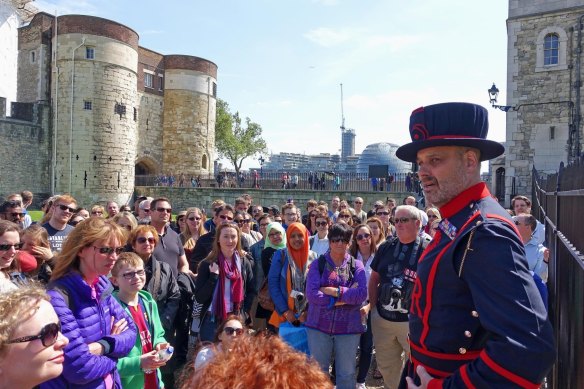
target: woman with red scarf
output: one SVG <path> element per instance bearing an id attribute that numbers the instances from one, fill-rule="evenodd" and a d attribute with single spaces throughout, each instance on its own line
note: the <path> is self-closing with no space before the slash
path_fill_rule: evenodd
<path id="1" fill-rule="evenodd" d="M 235 224 L 222 224 L 217 227 L 213 243 L 212 250 L 205 260 L 200 263 L 197 277 L 195 282 L 196 288 L 195 296 L 197 301 L 203 305 L 201 313 L 202 318 L 199 334 L 199 341 L 212 341 L 218 324 L 224 321 L 229 314 L 243 315 L 250 320 L 249 312 L 256 292 L 254 287 L 252 265 L 241 248 L 241 232 Z"/>
<path id="2" fill-rule="evenodd" d="M 285 321 L 292 323 L 302 323 L 306 320 L 307 301 L 305 295 L 305 283 L 309 265 L 317 257 L 316 253 L 309 250 L 309 234 L 307 229 L 302 223 L 291 223 L 286 230 L 286 248 L 274 253 L 268 276 L 268 282 L 270 294 L 274 303 L 275 309 L 269 321 L 274 327 L 278 328 L 280 324 Z"/>

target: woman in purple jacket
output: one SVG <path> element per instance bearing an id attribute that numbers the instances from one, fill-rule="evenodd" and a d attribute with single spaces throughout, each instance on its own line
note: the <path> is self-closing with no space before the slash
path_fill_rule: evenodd
<path id="1" fill-rule="evenodd" d="M 355 373 L 355 357 L 361 334 L 365 329 L 361 320 L 360 308 L 367 296 L 367 289 L 365 273 L 362 261 L 357 261 L 346 252 L 352 235 L 352 230 L 349 225 L 336 223 L 328 231 L 329 245 L 329 250 L 316 261 L 311 264 L 306 281 L 306 292 L 308 303 L 308 315 L 306 323 L 309 349 L 311 354 L 317 361 L 323 370 L 328 373 L 331 355 L 334 355 L 336 367 L 336 388 L 341 389 L 354 389 L 356 384 Z"/>
<path id="2" fill-rule="evenodd" d="M 52 304 L 61 322 L 63 334 L 71 340 L 65 349 L 65 357 L 63 373 L 57 378 L 42 384 L 40 388 L 121 388 L 121 382 L 116 367 L 117 359 L 126 356 L 135 344 L 136 336 L 136 328 L 132 320 L 111 294 L 113 288 L 106 276 L 113 267 L 126 242 L 125 232 L 120 226 L 101 218 L 89 218 L 79 223 L 66 239 L 61 252 L 58 256 L 48 288 Z"/>

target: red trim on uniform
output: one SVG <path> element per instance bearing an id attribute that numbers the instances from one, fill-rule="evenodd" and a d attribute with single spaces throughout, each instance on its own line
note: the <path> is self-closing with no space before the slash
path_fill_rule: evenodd
<path id="1" fill-rule="evenodd" d="M 429 389 L 442 389 L 443 387 L 443 379 L 433 379 L 429 381 L 427 387 Z"/>
<path id="2" fill-rule="evenodd" d="M 432 368 L 427 366 L 423 364 L 412 356 L 410 356 L 410 359 L 414 365 L 414 369 L 415 373 L 417 370 L 417 366 L 423 366 L 426 370 L 427 372 L 433 376 L 435 376 L 443 378 L 447 377 L 451 375 L 451 373 Z"/>
<path id="3" fill-rule="evenodd" d="M 540 387 L 540 385 L 531 382 L 515 374 L 501 366 L 491 359 L 484 349 L 479 356 L 488 367 L 503 377 L 516 384 L 523 388 L 529 388 L 536 389 Z"/>
<path id="4" fill-rule="evenodd" d="M 454 354 L 435 352 L 430 351 L 422 348 L 414 343 L 410 339 L 409 343 L 410 347 L 421 354 L 434 358 L 438 359 L 447 360 L 475 360 L 480 354 L 483 350 L 472 350 L 468 351 L 464 354 Z"/>
<path id="5" fill-rule="evenodd" d="M 519 232 L 516 225 L 504 217 L 501 216 L 496 214 L 487 214 L 485 215 L 489 218 L 494 218 L 504 222 L 509 225 L 511 226 L 511 227 L 516 233 L 520 240 L 522 240 Z"/>
<path id="6" fill-rule="evenodd" d="M 465 139 L 484 140 L 483 138 L 480 138 L 472 136 L 467 136 L 459 135 L 455 134 L 457 135 L 439 135 L 431 136 L 423 140 L 443 139 Z"/>
<path id="7" fill-rule="evenodd" d="M 477 201 L 483 198 L 488 197 L 492 197 L 485 183 L 481 182 L 467 189 L 451 200 L 445 205 L 439 208 L 442 218 L 448 218 L 456 214 L 465 207 L 467 207 L 470 202 Z"/>
<path id="8" fill-rule="evenodd" d="M 463 381 L 466 387 L 467 388 L 471 389 L 475 389 L 475 387 L 470 380 L 470 379 L 468 375 L 467 368 L 466 370 L 467 365 L 463 365 L 460 370 L 460 374 Z"/>
<path id="9" fill-rule="evenodd" d="M 449 249 L 452 244 L 457 238 L 448 243 L 436 257 L 436 259 L 432 265 L 428 279 L 427 283 L 426 298 L 426 305 L 422 319 L 423 328 L 422 333 L 419 340 L 421 347 L 427 349 L 425 344 L 425 340 L 428 334 L 429 328 L 429 324 L 428 324 L 430 312 L 432 307 L 432 290 L 434 285 L 434 281 L 439 263 L 446 250 Z M 467 221 L 459 230 L 459 232 L 464 230 L 467 225 L 480 216 L 479 211 L 470 217 Z M 425 252 L 429 252 L 426 249 Z"/>

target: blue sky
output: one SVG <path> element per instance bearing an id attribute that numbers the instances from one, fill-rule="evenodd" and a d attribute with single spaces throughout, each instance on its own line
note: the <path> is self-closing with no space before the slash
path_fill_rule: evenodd
<path id="1" fill-rule="evenodd" d="M 340 126 L 341 122 L 340 91 L 339 83 L 343 83 L 346 126 L 356 130 L 356 152 L 360 153 L 368 144 L 379 142 L 402 144 L 409 142 L 408 127 L 410 111 L 420 106 L 449 101 L 468 101 L 488 107 L 490 116 L 489 139 L 503 141 L 505 137 L 505 114 L 489 107 L 487 90 L 494 81 L 501 91 L 500 104 L 505 101 L 507 40 L 506 25 L 508 2 L 501 0 L 478 1 L 460 0 L 413 0 L 401 2 L 388 0 L 217 0 L 211 1 L 53 0 L 35 1 L 35 5 L 46 12 L 62 14 L 76 13 L 98 16 L 117 21 L 137 31 L 140 36 L 140 45 L 164 54 L 187 54 L 205 58 L 218 64 L 218 96 L 228 102 L 232 109 L 262 125 L 264 137 L 271 152 L 338 153 L 341 146 Z M 251 160 L 243 166 L 257 166 L 257 160 Z"/>

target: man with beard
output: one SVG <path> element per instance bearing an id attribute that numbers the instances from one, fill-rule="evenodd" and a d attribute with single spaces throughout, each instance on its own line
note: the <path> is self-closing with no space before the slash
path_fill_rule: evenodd
<path id="1" fill-rule="evenodd" d="M 396 152 L 398 159 L 419 164 L 418 173 L 427 203 L 438 207 L 443 218 L 436 233 L 417 265 L 417 273 L 409 314 L 410 345 L 411 353 L 404 371 L 401 387 L 418 388 L 434 388 L 487 387 L 491 388 L 538 387 L 554 363 L 555 349 L 552 328 L 540 295 L 529 271 L 524 248 L 514 223 L 507 212 L 495 201 L 480 176 L 481 161 L 492 159 L 504 153 L 504 147 L 497 142 L 486 140 L 488 129 L 487 110 L 477 105 L 465 103 L 445 103 L 420 108 L 413 111 L 410 120 L 411 143 L 401 146 Z"/>

